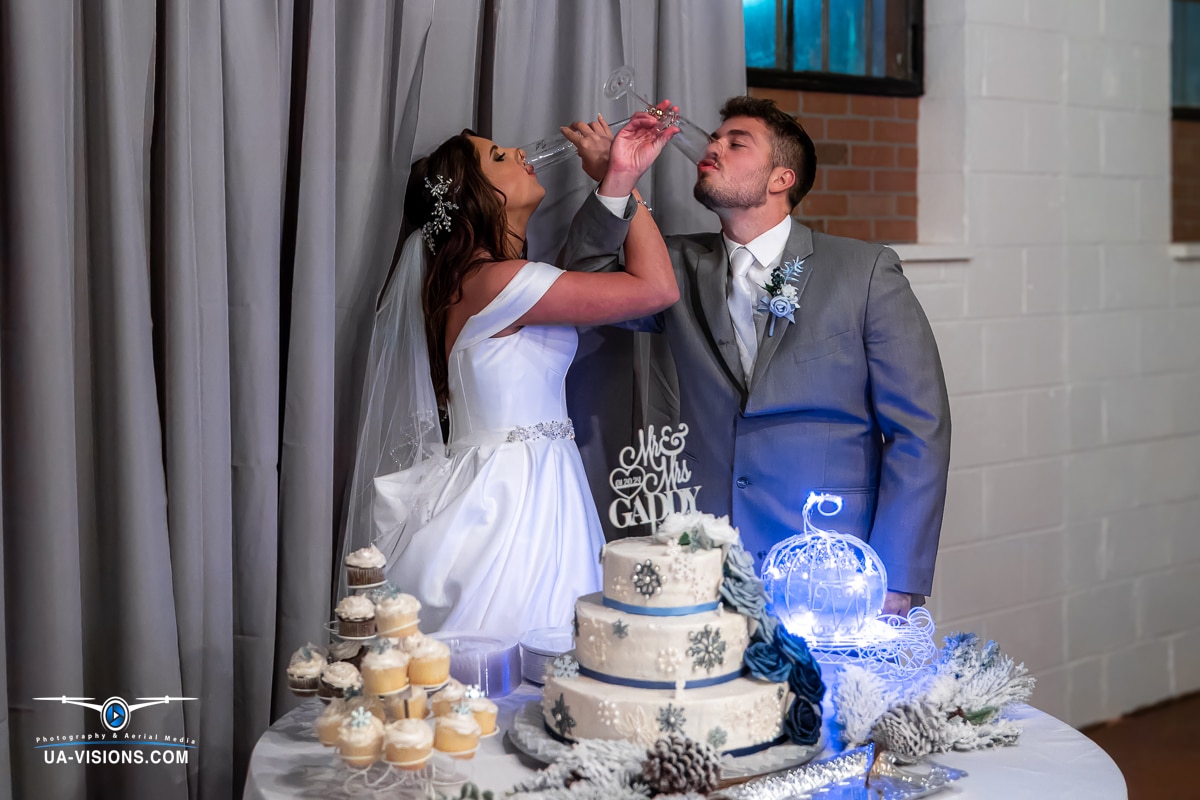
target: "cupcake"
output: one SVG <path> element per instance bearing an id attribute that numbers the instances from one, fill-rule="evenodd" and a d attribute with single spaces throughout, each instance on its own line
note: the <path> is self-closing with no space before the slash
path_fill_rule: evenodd
<path id="1" fill-rule="evenodd" d="M 335 610 L 338 622 L 338 635 L 342 636 L 363 638 L 373 636 L 375 632 L 375 606 L 368 598 L 357 595 L 351 595 L 341 599 Z"/>
<path id="2" fill-rule="evenodd" d="M 362 677 L 365 691 L 377 695 L 391 694 L 405 688 L 409 685 L 408 671 L 410 659 L 409 654 L 383 640 L 374 644 L 363 658 L 361 668 Z"/>
<path id="3" fill-rule="evenodd" d="M 422 641 L 409 651 L 411 658 L 409 666 L 409 678 L 412 683 L 427 686 L 439 685 L 449 679 L 450 659 L 450 648 L 442 642 L 425 636 Z"/>
<path id="4" fill-rule="evenodd" d="M 411 770 L 421 769 L 430 756 L 433 743 L 433 732 L 428 724 L 416 719 L 401 719 L 387 725 L 384 732 L 385 750 L 385 759 L 390 763 L 401 768 Z"/>
<path id="5" fill-rule="evenodd" d="M 496 731 L 498 707 L 495 703 L 480 693 L 476 696 L 472 697 L 469 689 L 466 701 L 473 715 L 481 730 L 481 735 L 488 736 Z"/>
<path id="6" fill-rule="evenodd" d="M 384 724 L 364 708 L 358 707 L 343 722 L 339 729 L 338 752 L 346 763 L 354 767 L 369 767 L 381 756 Z"/>
<path id="7" fill-rule="evenodd" d="M 434 748 L 456 758 L 468 759 L 472 758 L 479 744 L 481 733 L 481 728 L 465 703 L 458 706 L 458 711 L 447 716 L 435 718 Z"/>
<path id="8" fill-rule="evenodd" d="M 452 677 L 444 688 L 432 695 L 430 699 L 434 716 L 439 717 L 453 713 L 453 707 L 465 698 L 467 690 L 465 686 Z"/>
<path id="9" fill-rule="evenodd" d="M 413 719 L 420 720 L 426 717 L 428 710 L 428 696 L 424 688 L 417 686 L 410 685 L 407 691 L 388 696 L 384 700 L 385 705 L 392 716 L 397 719 Z"/>
<path id="10" fill-rule="evenodd" d="M 348 713 L 352 713 L 355 708 L 361 707 L 366 709 L 382 722 L 386 723 L 388 719 L 386 707 L 379 696 L 363 694 L 360 690 L 352 690 L 347 692 L 347 707 Z"/>
<path id="11" fill-rule="evenodd" d="M 365 646 L 360 642 L 349 640 L 338 640 L 329 645 L 329 658 L 330 662 L 343 661 L 351 664 L 357 668 L 361 666 L 361 662 L 366 650 Z"/>
<path id="12" fill-rule="evenodd" d="M 295 652 L 291 657 L 286 671 L 289 689 L 298 696 L 311 696 L 317 693 L 321 671 L 326 663 L 326 653 L 315 645 L 309 643 Z"/>
<path id="13" fill-rule="evenodd" d="M 400 638 L 417 632 L 418 620 L 418 613 L 421 607 L 420 602 L 413 596 L 399 592 L 395 587 L 388 587 L 390 591 L 374 595 L 376 626 L 379 635 Z"/>
<path id="14" fill-rule="evenodd" d="M 361 690 L 362 680 L 359 671 L 351 664 L 344 662 L 337 662 L 326 665 L 321 671 L 318 689 L 319 697 L 336 698 L 345 697 L 350 690 Z"/>
<path id="15" fill-rule="evenodd" d="M 349 711 L 346 700 L 335 698 L 328 704 L 314 722 L 314 728 L 321 744 L 328 747 L 334 747 L 338 745 L 340 726 L 349 717 Z"/>
<path id="16" fill-rule="evenodd" d="M 373 544 L 367 547 L 357 550 L 349 554 L 345 559 L 345 564 L 347 572 L 347 584 L 351 589 L 377 585 L 384 581 L 384 568 L 387 564 L 383 553 Z"/>

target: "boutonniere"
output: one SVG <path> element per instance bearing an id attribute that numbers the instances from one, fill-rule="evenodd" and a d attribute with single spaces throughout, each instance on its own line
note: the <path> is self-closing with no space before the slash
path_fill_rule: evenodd
<path id="1" fill-rule="evenodd" d="M 772 315 L 769 322 L 768 335 L 773 336 L 776 318 L 786 318 L 789 322 L 794 323 L 794 312 L 798 307 L 798 290 L 792 282 L 803 272 L 802 259 L 794 258 L 790 261 L 782 263 L 771 272 L 770 279 L 763 287 L 769 295 L 761 300 L 757 311 L 769 311 Z"/>

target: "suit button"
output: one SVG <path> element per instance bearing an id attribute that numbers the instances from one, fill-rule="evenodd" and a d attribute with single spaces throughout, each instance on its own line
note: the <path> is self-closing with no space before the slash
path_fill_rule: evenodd
<path id="1" fill-rule="evenodd" d="M 751 482 L 749 478 L 745 476 L 737 477 L 736 486 L 742 489 L 746 488 Z"/>

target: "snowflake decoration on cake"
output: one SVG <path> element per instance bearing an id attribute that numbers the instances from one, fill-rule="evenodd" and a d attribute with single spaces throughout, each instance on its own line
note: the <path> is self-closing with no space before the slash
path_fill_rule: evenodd
<path id="1" fill-rule="evenodd" d="M 667 675 L 673 676 L 678 674 L 679 668 L 682 662 L 682 657 L 678 650 L 674 648 L 668 648 L 659 651 L 657 657 L 657 666 L 659 671 Z"/>
<path id="2" fill-rule="evenodd" d="M 710 625 L 706 625 L 703 630 L 689 633 L 688 637 L 691 644 L 686 654 L 693 658 L 693 669 L 703 669 L 710 673 L 717 666 L 724 664 L 724 655 L 727 643 L 722 640 L 720 630 L 714 628 Z"/>
<path id="3" fill-rule="evenodd" d="M 776 738 L 781 732 L 783 717 L 783 708 L 780 700 L 767 695 L 762 695 L 754 704 L 750 717 L 747 721 L 752 735 L 755 739 L 767 740 Z"/>
<path id="4" fill-rule="evenodd" d="M 661 571 L 658 566 L 654 564 L 652 560 L 648 559 L 635 565 L 632 579 L 635 590 L 640 594 L 648 598 L 661 592 L 663 584 L 663 579 Z"/>
<path id="5" fill-rule="evenodd" d="M 612 633 L 619 639 L 623 639 L 627 637 L 628 633 L 628 625 L 620 619 L 618 619 L 612 623 Z"/>
<path id="6" fill-rule="evenodd" d="M 613 577 L 611 583 L 611 596 L 615 599 L 622 601 L 628 599 L 632 585 L 629 579 L 623 575 L 618 574 Z"/>
<path id="7" fill-rule="evenodd" d="M 694 560 L 683 551 L 677 543 L 673 542 L 668 544 L 669 568 L 672 579 L 677 583 L 687 587 L 692 597 L 696 602 L 700 602 L 705 596 L 705 588 L 702 584 L 706 583 L 701 577 Z"/>
<path id="8" fill-rule="evenodd" d="M 641 706 L 637 706 L 626 712 L 614 726 L 623 739 L 646 748 L 652 746 L 658 737 L 657 729 Z"/>
<path id="9" fill-rule="evenodd" d="M 468 700 L 483 698 L 485 696 L 479 684 L 473 684 L 465 687 L 464 698 Z"/>
<path id="10" fill-rule="evenodd" d="M 464 716 L 469 715 L 472 713 L 470 702 L 464 698 L 464 699 L 452 706 L 452 711 L 457 714 Z"/>
<path id="11" fill-rule="evenodd" d="M 559 678 L 574 678 L 578 676 L 579 672 L 579 665 L 575 658 L 569 654 L 564 654 L 555 658 L 551 667 L 554 677 Z"/>
<path id="12" fill-rule="evenodd" d="M 728 740 L 727 732 L 719 726 L 710 730 L 707 736 L 707 741 L 710 746 L 719 751 L 724 747 Z"/>
<path id="13" fill-rule="evenodd" d="M 667 706 L 659 709 L 657 717 L 660 732 L 669 733 L 681 733 L 683 726 L 686 722 L 683 707 L 677 708 L 668 702 Z"/>
<path id="14" fill-rule="evenodd" d="M 554 703 L 551 713 L 555 727 L 560 735 L 565 737 L 569 735 L 571 730 L 575 727 L 576 723 L 569 713 L 569 708 L 565 702 L 565 697 L 561 692 L 559 697 Z"/>
<path id="15" fill-rule="evenodd" d="M 617 706 L 613 701 L 607 700 L 602 700 L 597 707 L 597 715 L 600 721 L 607 727 L 611 727 L 616 723 L 619 718 L 619 710 Z"/>

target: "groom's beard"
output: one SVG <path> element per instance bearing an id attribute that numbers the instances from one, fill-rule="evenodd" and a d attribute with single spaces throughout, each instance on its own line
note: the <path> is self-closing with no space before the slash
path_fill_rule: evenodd
<path id="1" fill-rule="evenodd" d="M 767 167 L 744 178 L 736 183 L 717 186 L 710 181 L 710 175 L 703 176 L 696 182 L 693 193 L 696 200 L 714 212 L 723 209 L 755 208 L 764 205 L 767 199 L 767 189 L 771 168 Z"/>

